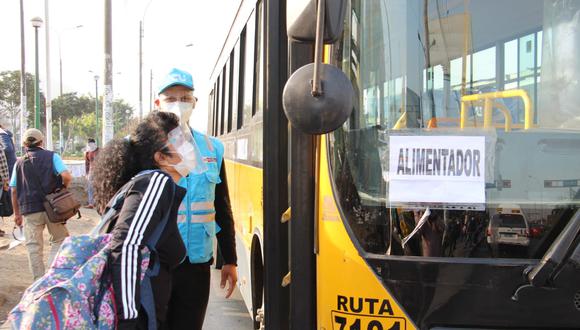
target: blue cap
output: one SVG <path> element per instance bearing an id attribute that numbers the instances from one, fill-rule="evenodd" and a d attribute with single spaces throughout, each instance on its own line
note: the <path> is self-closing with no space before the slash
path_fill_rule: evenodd
<path id="1" fill-rule="evenodd" d="M 160 85 L 158 90 L 158 94 L 161 94 L 165 90 L 170 87 L 179 85 L 187 88 L 193 91 L 194 87 L 192 77 L 188 72 L 175 68 L 173 68 L 163 79 Z"/>

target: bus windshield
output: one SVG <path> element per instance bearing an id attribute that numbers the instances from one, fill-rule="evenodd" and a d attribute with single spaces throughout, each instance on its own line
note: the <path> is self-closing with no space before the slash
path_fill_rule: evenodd
<path id="1" fill-rule="evenodd" d="M 391 0 L 369 1 L 351 0 L 347 8 L 343 38 L 334 46 L 332 59 L 351 79 L 356 97 L 352 115 L 340 129 L 329 135 L 329 153 L 337 200 L 359 244 L 366 252 L 390 254 L 459 257 L 493 257 L 486 243 L 486 230 L 497 206 L 504 203 L 516 205 L 525 212 L 529 224 L 545 227 L 542 236 L 534 239 L 515 255 L 501 252 L 500 257 L 540 258 L 580 202 L 580 55 L 580 2 L 557 0 L 437 0 Z M 432 214 L 414 243 L 402 244 L 402 240 L 411 233 L 426 209 Z M 459 252 L 449 247 L 465 241 Z M 438 243 L 428 247 L 427 236 Z"/>

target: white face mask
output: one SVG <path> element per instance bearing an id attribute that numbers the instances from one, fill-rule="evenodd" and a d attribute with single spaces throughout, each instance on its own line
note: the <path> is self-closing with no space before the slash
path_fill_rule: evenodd
<path id="1" fill-rule="evenodd" d="M 193 103 L 176 101 L 177 102 L 166 103 L 165 105 L 165 109 L 162 110 L 166 111 L 171 112 L 177 115 L 182 123 L 188 123 L 192 113 L 193 109 Z"/>
<path id="2" fill-rule="evenodd" d="M 208 170 L 201 158 L 201 154 L 194 139 L 187 127 L 177 127 L 168 134 L 169 143 L 172 144 L 176 152 L 180 156 L 181 160 L 178 164 L 171 164 L 179 174 L 184 177 L 191 173 L 198 174 Z"/>
<path id="3" fill-rule="evenodd" d="M 97 148 L 96 143 L 91 143 L 93 142 L 89 143 L 88 144 L 88 150 L 91 151 L 95 151 Z"/>
<path id="4" fill-rule="evenodd" d="M 180 177 L 185 177 L 190 173 L 190 169 L 184 161 L 182 160 L 178 164 L 174 164 L 170 165 L 173 166 L 177 172 L 182 176 Z"/>

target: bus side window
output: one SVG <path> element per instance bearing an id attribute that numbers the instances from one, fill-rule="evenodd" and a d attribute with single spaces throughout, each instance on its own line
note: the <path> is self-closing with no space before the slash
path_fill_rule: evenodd
<path id="1" fill-rule="evenodd" d="M 217 132 L 217 102 L 218 96 L 217 87 L 217 83 L 218 82 L 214 83 L 214 90 L 213 88 L 214 93 L 212 103 L 213 101 L 212 120 L 212 135 L 216 136 Z"/>
<path id="2" fill-rule="evenodd" d="M 210 135 L 214 135 L 215 134 L 213 128 L 214 128 L 215 110 L 215 90 L 216 89 L 212 88 L 209 98 L 210 110 L 210 118 L 208 124 L 208 131 Z"/>
<path id="3" fill-rule="evenodd" d="M 225 129 L 224 129 L 227 121 L 226 114 L 227 116 L 227 111 L 226 107 L 227 105 L 226 101 L 227 97 L 226 82 L 227 77 L 226 70 L 226 66 L 225 64 L 220 75 L 221 79 L 221 95 L 220 116 L 220 120 L 219 135 L 223 135 L 225 133 Z"/>
<path id="4" fill-rule="evenodd" d="M 219 136 L 220 134 L 220 125 L 222 118 L 221 114 L 222 95 L 221 75 L 219 75 L 216 84 L 217 85 L 216 94 L 216 110 L 215 115 L 216 119 L 215 130 L 215 136 Z"/>
<path id="5" fill-rule="evenodd" d="M 264 49 L 263 45 L 264 37 L 264 19 L 262 2 L 260 1 L 257 5 L 256 9 L 257 13 L 256 24 L 255 53 L 255 64 L 256 62 L 255 71 L 255 105 L 252 112 L 253 117 L 256 113 L 260 113 L 263 109 L 264 101 L 263 103 L 264 79 L 264 73 L 263 69 L 264 65 Z"/>
<path id="6" fill-rule="evenodd" d="M 230 55 L 230 75 L 229 79 L 230 83 L 230 114 L 229 119 L 228 131 L 233 131 L 237 130 L 238 106 L 238 84 L 237 77 L 239 73 L 238 59 L 237 59 L 239 51 L 239 42 L 237 42 L 235 47 L 232 51 Z"/>
<path id="7" fill-rule="evenodd" d="M 254 54 L 255 32 L 256 25 L 255 22 L 255 11 L 250 17 L 246 25 L 245 32 L 244 54 L 243 81 L 243 126 L 246 126 L 251 120 L 254 104 L 253 100 L 254 90 Z"/>
<path id="8" fill-rule="evenodd" d="M 238 51 L 238 55 L 236 63 L 237 69 L 237 75 L 238 79 L 237 81 L 238 87 L 237 122 L 237 129 L 241 129 L 243 127 L 244 119 L 245 98 L 244 93 L 245 71 L 245 54 L 246 32 L 245 26 L 240 35 L 240 38 L 237 47 Z"/>

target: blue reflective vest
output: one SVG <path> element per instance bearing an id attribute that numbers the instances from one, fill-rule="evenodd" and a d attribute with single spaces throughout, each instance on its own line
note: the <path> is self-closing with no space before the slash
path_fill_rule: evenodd
<path id="1" fill-rule="evenodd" d="M 215 138 L 196 131 L 192 129 L 192 133 L 199 149 L 203 160 L 207 167 L 207 171 L 200 174 L 191 173 L 186 177 L 180 179 L 178 185 L 188 190 L 179 208 L 177 222 L 181 236 L 187 249 L 187 253 L 190 263 L 203 263 L 209 261 L 213 255 L 213 239 L 220 229 L 215 220 L 216 211 L 214 206 L 215 192 L 216 185 L 220 183 L 220 169 L 222 165 L 224 149 L 223 144 Z"/>

